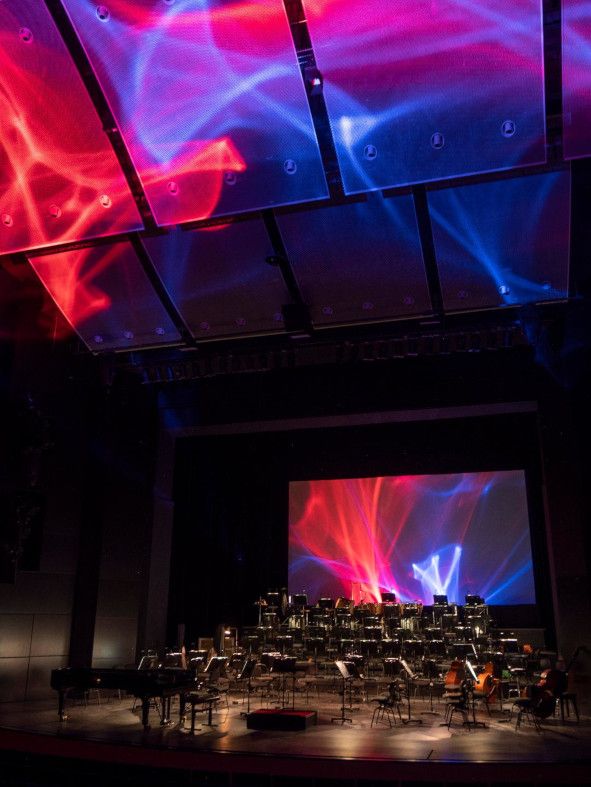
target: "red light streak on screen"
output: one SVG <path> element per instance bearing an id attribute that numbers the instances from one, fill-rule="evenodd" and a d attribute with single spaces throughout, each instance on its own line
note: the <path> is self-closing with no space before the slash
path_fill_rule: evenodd
<path id="1" fill-rule="evenodd" d="M 411 563 L 422 561 L 450 541 L 461 546 L 482 496 L 482 492 L 494 477 L 495 473 L 479 473 L 471 475 L 454 477 L 452 486 L 443 476 L 440 485 L 434 487 L 430 479 L 438 477 L 408 476 L 292 482 L 290 499 L 290 591 L 299 592 L 300 588 L 291 587 L 292 577 L 299 576 L 313 579 L 315 574 L 331 575 L 330 585 L 340 584 L 342 596 L 353 598 L 355 602 L 381 599 L 382 590 L 393 591 L 400 600 L 409 601 L 421 598 Z M 431 503 L 425 507 L 425 494 L 430 495 Z M 484 570 L 478 568 L 475 573 L 484 575 Z"/>
<path id="2" fill-rule="evenodd" d="M 141 228 L 141 221 L 122 172 L 88 97 L 63 45 L 49 19 L 40 24 L 38 16 L 33 40 L 28 44 L 19 38 L 19 20 L 11 17 L 9 8 L 0 6 L 0 76 L 0 243 L 0 254 Z"/>

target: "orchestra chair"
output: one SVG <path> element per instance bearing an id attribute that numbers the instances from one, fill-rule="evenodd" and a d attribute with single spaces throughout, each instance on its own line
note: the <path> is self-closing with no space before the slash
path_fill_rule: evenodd
<path id="1" fill-rule="evenodd" d="M 550 686 L 556 699 L 556 705 L 560 710 L 561 723 L 565 724 L 565 716 L 570 719 L 570 712 L 572 707 L 578 724 L 580 720 L 576 692 L 572 691 L 572 680 L 569 682 L 569 673 L 557 670 L 552 670 L 550 677 Z"/>
<path id="2" fill-rule="evenodd" d="M 461 714 L 463 721 L 463 725 L 469 728 L 481 726 L 485 728 L 484 722 L 477 721 L 475 715 L 475 707 L 472 689 L 469 681 L 463 681 L 460 688 L 460 694 L 458 699 L 447 704 L 445 719 L 449 730 L 455 714 Z"/>
<path id="3" fill-rule="evenodd" d="M 229 709 L 228 693 L 229 689 L 229 680 L 226 675 L 226 665 L 228 661 L 228 657 L 222 656 L 213 656 L 200 676 L 202 680 L 200 687 L 216 693 L 219 697 L 219 700 L 223 700 L 228 711 Z"/>
<path id="4" fill-rule="evenodd" d="M 392 681 L 389 685 L 387 694 L 375 698 L 371 700 L 376 706 L 373 712 L 370 726 L 372 727 L 376 724 L 388 722 L 390 727 L 396 724 L 395 710 L 402 724 L 401 705 L 402 700 L 398 684 Z"/>
<path id="5" fill-rule="evenodd" d="M 510 713 L 509 720 L 511 720 L 514 709 L 517 709 L 517 716 L 515 729 L 519 729 L 523 717 L 535 726 L 536 731 L 541 731 L 541 721 L 552 715 L 555 711 L 557 701 L 550 690 L 541 690 L 535 691 L 538 687 L 532 686 L 532 696 L 521 698 L 514 700 Z"/>
<path id="6" fill-rule="evenodd" d="M 577 702 L 577 696 L 575 692 L 566 691 L 559 694 L 559 699 L 561 722 L 564 723 L 565 719 L 565 710 L 567 718 L 570 718 L 570 710 L 572 706 L 578 724 L 580 720 Z"/>

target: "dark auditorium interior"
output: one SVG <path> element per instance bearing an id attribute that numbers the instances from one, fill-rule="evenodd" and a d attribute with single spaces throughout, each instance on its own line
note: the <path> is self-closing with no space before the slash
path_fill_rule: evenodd
<path id="1" fill-rule="evenodd" d="M 47 785 L 197 785 L 201 787 L 314 787 L 437 784 L 587 784 L 591 745 L 591 4 L 578 0 L 196 0 L 0 0 L 0 774 L 0 784 L 23 787 Z"/>

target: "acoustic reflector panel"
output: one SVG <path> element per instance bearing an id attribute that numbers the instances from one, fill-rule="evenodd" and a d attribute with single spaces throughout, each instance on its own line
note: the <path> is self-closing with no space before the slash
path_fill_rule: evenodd
<path id="1" fill-rule="evenodd" d="M 380 194 L 370 194 L 366 202 L 278 215 L 278 221 L 291 263 L 305 300 L 311 308 L 312 322 L 317 325 L 392 319 L 429 312 L 431 308 L 412 197 L 406 195 L 385 200 Z"/>
<path id="2" fill-rule="evenodd" d="M 179 334 L 155 293 L 131 244 L 127 241 L 29 258 L 30 263 L 61 311 L 89 348 L 94 352 L 174 343 L 180 340 Z"/>
<path id="3" fill-rule="evenodd" d="M 159 225 L 167 225 L 277 205 L 318 199 L 327 196 L 327 187 L 303 83 L 283 4 L 277 0 L 109 0 L 102 6 L 91 0 L 63 0 L 107 97 Z"/>
<path id="4" fill-rule="evenodd" d="M 42 0 L 1 0 L 0 5 L 0 254 L 124 232 L 142 227 L 137 209 L 115 155 L 77 70 Z"/>
<path id="5" fill-rule="evenodd" d="M 569 159 L 591 155 L 591 0 L 562 0 L 562 28 L 563 98 L 563 142 L 565 158 Z"/>
<path id="6" fill-rule="evenodd" d="M 538 175 L 508 179 L 457 188 L 429 192 L 428 199 L 445 309 L 451 311 L 515 305 L 561 299 L 568 296 L 568 278 L 570 215 L 570 172 L 562 171 Z"/>
<path id="7" fill-rule="evenodd" d="M 499 0 L 491 5 L 490 0 L 387 0 L 303 0 L 318 66 L 323 75 L 325 96 L 346 193 L 351 193 L 513 167 L 545 161 L 544 74 L 542 40 L 542 5 L 540 0 Z"/>
<path id="8" fill-rule="evenodd" d="M 146 239 L 145 244 L 159 276 L 193 334 L 198 339 L 230 335 L 245 335 L 283 330 L 282 305 L 290 301 L 279 269 L 265 261 L 275 255 L 263 222 L 257 219 L 190 231 L 175 230 L 166 235 Z"/>

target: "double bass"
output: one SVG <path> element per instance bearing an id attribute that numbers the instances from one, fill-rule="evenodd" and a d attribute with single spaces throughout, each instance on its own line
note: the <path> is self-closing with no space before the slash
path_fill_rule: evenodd
<path id="1" fill-rule="evenodd" d="M 548 669 L 541 673 L 540 677 L 537 683 L 524 687 L 521 693 L 521 700 L 529 701 L 530 708 L 533 715 L 539 719 L 546 719 L 554 713 L 556 705 L 556 701 L 562 692 L 566 690 L 566 673 L 560 671 L 555 669 Z M 518 700 L 516 704 L 520 704 Z"/>

